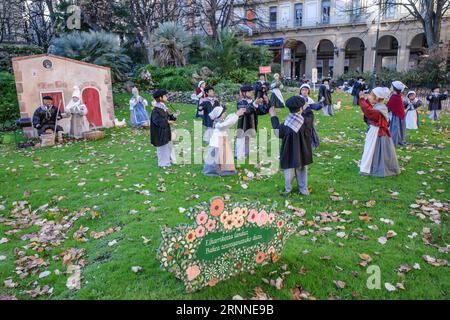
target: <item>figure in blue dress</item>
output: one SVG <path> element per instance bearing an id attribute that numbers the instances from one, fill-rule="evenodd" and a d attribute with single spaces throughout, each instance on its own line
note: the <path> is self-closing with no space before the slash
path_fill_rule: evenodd
<path id="1" fill-rule="evenodd" d="M 142 128 L 143 127 L 149 127 L 149 118 L 148 113 L 146 110 L 148 103 L 146 99 L 139 95 L 139 91 L 135 86 L 132 90 L 133 97 L 130 100 L 130 123 L 132 127 Z"/>

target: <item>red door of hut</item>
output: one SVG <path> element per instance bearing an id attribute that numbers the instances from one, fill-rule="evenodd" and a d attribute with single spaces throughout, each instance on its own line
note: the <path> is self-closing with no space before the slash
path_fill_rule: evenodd
<path id="1" fill-rule="evenodd" d="M 87 118 L 89 122 L 90 126 L 94 125 L 97 127 L 103 127 L 102 118 L 100 104 L 100 98 L 98 90 L 94 88 L 84 88 L 82 95 L 82 99 L 88 110 Z"/>
<path id="2" fill-rule="evenodd" d="M 46 96 L 51 96 L 53 99 L 53 105 L 60 108 L 60 113 L 63 113 L 64 111 L 64 102 L 62 92 L 42 92 L 41 95 L 41 101 L 42 103 L 42 98 Z"/>

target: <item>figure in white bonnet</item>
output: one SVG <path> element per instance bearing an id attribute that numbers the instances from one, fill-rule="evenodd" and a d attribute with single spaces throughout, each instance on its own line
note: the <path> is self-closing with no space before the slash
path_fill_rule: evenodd
<path id="1" fill-rule="evenodd" d="M 381 87 L 375 87 L 367 98 L 362 90 L 360 94 L 359 104 L 363 113 L 368 118 L 369 129 L 366 135 L 363 157 L 360 163 L 360 173 L 363 175 L 382 177 L 399 175 L 400 173 L 395 147 L 389 128 L 389 115 L 388 108 L 383 102 L 390 97 L 390 92 L 389 88 Z"/>
<path id="2" fill-rule="evenodd" d="M 83 139 L 83 133 L 89 131 L 89 123 L 87 119 L 88 110 L 86 106 L 81 99 L 81 91 L 76 85 L 73 89 L 72 97 L 69 103 L 66 108 L 67 113 L 71 114 L 71 125 L 69 135 L 76 139 Z"/>
<path id="3" fill-rule="evenodd" d="M 130 106 L 130 120 L 131 126 L 140 128 L 149 126 L 149 116 L 146 110 L 148 103 L 146 99 L 139 95 L 139 91 L 135 86 L 132 90 L 133 95 L 129 102 Z"/>

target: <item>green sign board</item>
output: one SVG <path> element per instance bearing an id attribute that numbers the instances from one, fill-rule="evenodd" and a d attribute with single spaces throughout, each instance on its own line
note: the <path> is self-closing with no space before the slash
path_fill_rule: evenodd
<path id="1" fill-rule="evenodd" d="M 269 209 L 258 204 L 225 204 L 221 198 L 214 198 L 209 205 L 204 203 L 187 211 L 186 215 L 194 221 L 192 225 L 184 224 L 178 225 L 173 229 L 165 227 L 161 227 L 162 241 L 157 253 L 162 269 L 174 273 L 176 277 L 183 281 L 188 292 L 192 292 L 207 286 L 215 286 L 218 282 L 226 280 L 242 272 L 249 272 L 265 262 L 276 261 L 280 258 L 280 254 L 287 239 L 294 232 L 295 227 L 292 221 L 292 216 L 278 212 L 273 208 Z"/>
<path id="2" fill-rule="evenodd" d="M 196 254 L 197 259 L 201 261 L 206 260 L 206 261 L 214 259 L 236 248 L 244 248 L 254 246 L 262 242 L 267 242 L 274 238 L 277 232 L 277 228 L 269 228 L 249 227 L 242 230 L 233 232 L 224 232 L 210 233 L 201 241 Z"/>

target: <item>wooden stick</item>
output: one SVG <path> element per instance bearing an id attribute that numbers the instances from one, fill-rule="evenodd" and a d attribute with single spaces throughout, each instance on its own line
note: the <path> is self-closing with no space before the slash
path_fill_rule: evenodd
<path id="1" fill-rule="evenodd" d="M 59 114 L 62 101 L 61 99 L 57 108 L 57 112 L 55 122 L 54 134 L 56 135 L 57 132 L 56 132 L 58 120 L 58 116 Z"/>

